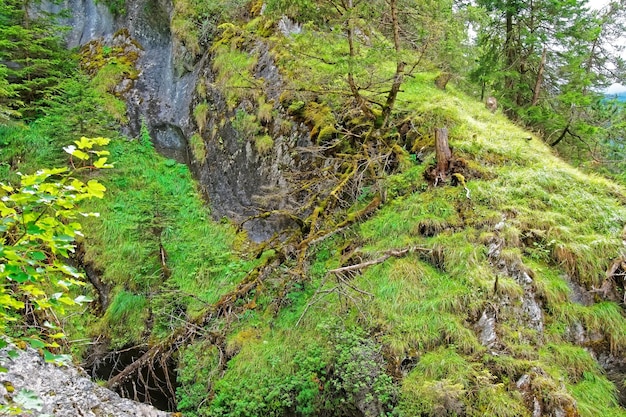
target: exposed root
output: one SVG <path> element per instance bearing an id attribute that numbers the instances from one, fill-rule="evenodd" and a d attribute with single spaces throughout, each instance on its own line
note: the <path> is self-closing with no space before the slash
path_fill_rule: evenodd
<path id="1" fill-rule="evenodd" d="M 153 369 L 156 361 L 162 362 L 168 360 L 181 346 L 185 346 L 198 337 L 202 337 L 218 347 L 224 343 L 223 330 L 215 333 L 204 329 L 216 319 L 232 315 L 246 309 L 246 305 L 242 306 L 236 305 L 236 301 L 245 297 L 262 282 L 264 278 L 283 261 L 275 255 L 249 273 L 243 281 L 232 291 L 222 296 L 219 301 L 209 307 L 205 313 L 176 331 L 165 340 L 151 347 L 139 358 L 127 366 L 119 373 L 107 381 L 106 386 L 111 390 L 118 388 L 144 368 Z"/>

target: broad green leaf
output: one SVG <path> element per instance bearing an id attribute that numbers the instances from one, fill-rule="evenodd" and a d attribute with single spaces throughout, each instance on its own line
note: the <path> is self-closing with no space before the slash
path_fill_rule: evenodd
<path id="1" fill-rule="evenodd" d="M 112 168 L 113 166 L 112 164 L 108 164 L 106 163 L 107 159 L 106 157 L 102 157 L 93 163 L 94 167 L 102 169 L 105 168 Z"/>
<path id="2" fill-rule="evenodd" d="M 80 140 L 74 141 L 74 142 L 78 147 L 80 149 L 91 149 L 95 144 L 95 142 L 85 137 L 81 137 Z"/>
<path id="3" fill-rule="evenodd" d="M 54 363 L 58 365 L 62 365 L 67 366 L 71 364 L 71 357 L 70 355 L 62 354 L 54 354 L 45 349 L 43 351 L 44 356 L 44 360 L 49 363 Z"/>
<path id="4" fill-rule="evenodd" d="M 31 284 L 27 284 L 22 287 L 23 291 L 30 294 L 35 297 L 40 297 L 45 295 L 45 292 L 39 287 L 35 285 Z"/>
<path id="5" fill-rule="evenodd" d="M 101 184 L 95 180 L 89 180 L 87 184 L 88 190 L 90 194 L 98 198 L 103 198 L 104 196 L 104 191 L 106 191 L 106 187 L 105 187 Z"/>
<path id="6" fill-rule="evenodd" d="M 65 152 L 79 159 L 84 160 L 88 160 L 90 156 L 86 153 L 82 151 L 77 149 L 74 145 L 70 145 L 68 146 L 63 148 Z"/>
<path id="7" fill-rule="evenodd" d="M 46 260 L 47 258 L 46 254 L 40 251 L 35 251 L 30 253 L 30 258 L 40 261 Z"/>
<path id="8" fill-rule="evenodd" d="M 58 298 L 58 301 L 66 305 L 70 306 L 75 304 L 74 300 L 66 296 L 65 296 Z"/>
<path id="9" fill-rule="evenodd" d="M 32 348 L 36 349 L 43 348 L 45 347 L 45 343 L 42 341 L 38 339 L 32 338 L 23 338 L 23 340 L 29 343 Z"/>
<path id="10" fill-rule="evenodd" d="M 101 146 L 105 146 L 109 144 L 110 143 L 110 139 L 108 138 L 101 137 L 97 137 L 95 138 L 91 138 L 92 141 L 95 142 L 96 145 Z"/>
<path id="11" fill-rule="evenodd" d="M 86 303 L 93 302 L 93 299 L 87 296 L 82 295 L 78 295 L 74 300 L 75 303 L 79 305 L 82 305 L 82 303 Z"/>
<path id="12" fill-rule="evenodd" d="M 62 271 L 69 275 L 73 276 L 75 278 L 81 278 L 82 276 L 74 267 L 67 265 L 63 265 L 61 269 L 62 269 Z"/>
<path id="13" fill-rule="evenodd" d="M 11 308 L 17 310 L 24 308 L 25 304 L 21 301 L 15 299 L 7 294 L 0 294 L 0 305 L 3 306 Z"/>

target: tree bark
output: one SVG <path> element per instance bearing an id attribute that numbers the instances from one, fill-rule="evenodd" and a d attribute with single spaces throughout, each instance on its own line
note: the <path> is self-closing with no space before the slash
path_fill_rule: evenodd
<path id="1" fill-rule="evenodd" d="M 547 49 L 544 45 L 540 65 L 538 71 L 533 95 L 532 104 L 534 106 L 536 105 L 539 99 L 540 89 L 541 91 L 541 85 L 543 81 L 543 74 L 546 62 Z"/>
<path id="2" fill-rule="evenodd" d="M 393 108 L 404 77 L 405 65 L 400 56 L 401 45 L 400 38 L 400 27 L 398 19 L 397 0 L 389 0 L 393 28 L 394 48 L 395 49 L 397 65 L 392 86 L 388 94 L 387 99 L 382 111 L 383 121 L 382 126 L 386 127 Z"/>
<path id="3" fill-rule="evenodd" d="M 444 180 L 449 167 L 449 163 L 452 156 L 451 151 L 449 147 L 448 140 L 448 132 L 446 128 L 436 128 L 435 133 L 435 144 L 437 164 L 437 180 Z"/>

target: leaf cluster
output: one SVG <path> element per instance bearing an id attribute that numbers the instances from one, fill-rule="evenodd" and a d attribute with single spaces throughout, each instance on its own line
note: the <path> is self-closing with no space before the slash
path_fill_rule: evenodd
<path id="1" fill-rule="evenodd" d="M 0 182 L 0 331 L 6 334 L 9 330 L 18 337 L 23 337 L 25 330 L 23 325 L 43 323 L 42 328 L 36 332 L 35 341 L 40 336 L 53 341 L 40 347 L 59 347 L 53 340 L 63 338 L 64 334 L 58 327 L 57 313 L 63 313 L 66 307 L 79 305 L 90 300 L 83 295 L 73 296 L 72 288 L 83 285 L 83 274 L 71 265 L 70 259 L 76 248 L 76 239 L 82 235 L 80 218 L 99 215 L 81 210 L 79 204 L 84 200 L 103 197 L 105 189 L 96 179 L 83 180 L 78 173 L 87 169 L 112 167 L 107 162 L 107 152 L 99 148 L 109 143 L 109 139 L 84 137 L 63 149 L 76 160 L 71 169 L 67 167 L 39 170 L 32 174 L 19 174 L 19 182 L 15 184 Z"/>

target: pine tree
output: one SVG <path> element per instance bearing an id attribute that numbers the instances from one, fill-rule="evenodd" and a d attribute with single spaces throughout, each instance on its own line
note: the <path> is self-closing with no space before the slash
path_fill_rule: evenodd
<path id="1" fill-rule="evenodd" d="M 0 90 L 0 108 L 4 107 L 14 112 L 19 111 L 24 118 L 31 119 L 40 114 L 36 107 L 37 102 L 45 95 L 47 91 L 58 83 L 68 71 L 74 65 L 63 45 L 60 28 L 55 25 L 53 17 L 42 13 L 36 16 L 30 11 L 32 7 L 28 0 L 5 0 L 0 3 L 0 63 L 5 67 L 0 72 L 0 84 L 11 85 L 8 93 L 3 94 Z"/>

